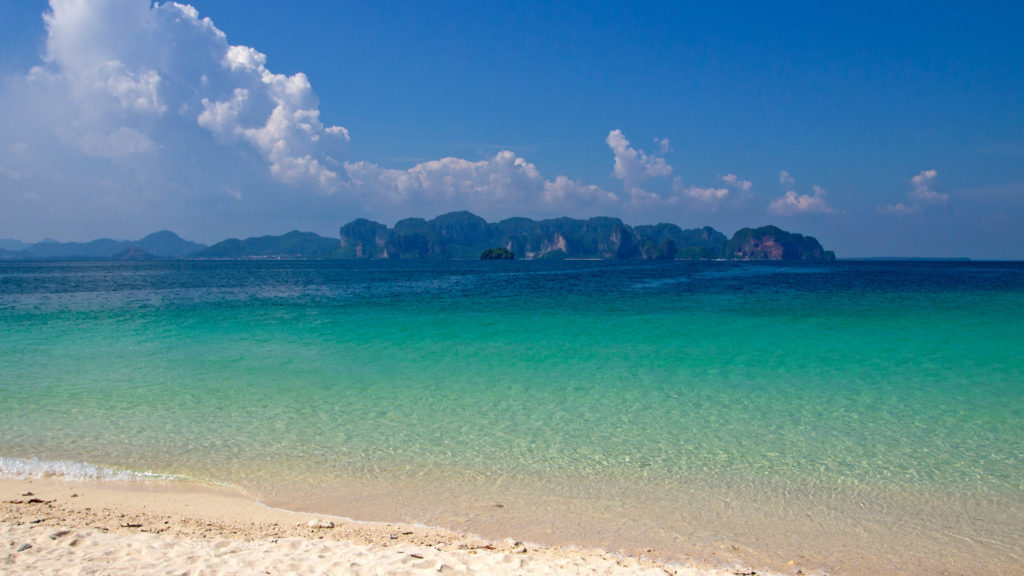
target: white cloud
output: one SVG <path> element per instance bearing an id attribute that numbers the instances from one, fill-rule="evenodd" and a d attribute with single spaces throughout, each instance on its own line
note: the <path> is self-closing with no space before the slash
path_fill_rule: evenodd
<path id="1" fill-rule="evenodd" d="M 196 119 L 199 125 L 215 133 L 222 134 L 233 134 L 237 125 L 237 120 L 249 96 L 249 91 L 243 88 L 236 88 L 231 99 L 218 102 L 212 102 L 204 97 L 201 101 L 203 110 Z"/>
<path id="2" fill-rule="evenodd" d="M 781 197 L 771 202 L 768 209 L 772 212 L 781 215 L 789 215 L 819 213 L 831 213 L 835 211 L 826 202 L 827 191 L 816 184 L 813 188 L 814 195 L 798 194 L 793 190 L 789 190 Z"/>
<path id="3" fill-rule="evenodd" d="M 779 172 L 779 181 L 781 185 L 786 187 L 795 185 L 795 180 L 786 169 Z"/>
<path id="4" fill-rule="evenodd" d="M 917 207 L 901 203 L 893 203 L 878 208 L 878 211 L 882 213 L 897 215 L 907 215 L 915 213 L 919 210 Z"/>
<path id="5" fill-rule="evenodd" d="M 937 170 L 931 169 L 923 170 L 918 174 L 911 178 L 911 182 L 915 188 L 926 186 L 937 177 Z"/>
<path id="6" fill-rule="evenodd" d="M 90 157 L 109 158 L 149 152 L 174 137 L 199 137 L 182 130 L 180 124 L 188 120 L 220 137 L 222 143 L 233 147 L 239 142 L 253 146 L 266 163 L 269 176 L 287 185 L 311 187 L 322 192 L 336 191 L 344 177 L 331 167 L 336 164 L 329 144 L 325 146 L 320 139 L 348 142 L 345 128 L 322 125 L 318 101 L 306 75 L 300 72 L 290 75 L 275 73 L 266 68 L 266 56 L 252 47 L 229 45 L 226 35 L 190 6 L 175 3 L 151 4 L 145 0 L 52 0 L 50 10 L 44 16 L 47 32 L 45 66 L 38 67 L 22 81 L 42 91 L 43 85 L 65 100 L 72 121 L 54 128 L 61 141 L 71 144 Z M 169 110 L 178 111 L 162 125 L 149 119 L 166 116 Z"/>
<path id="7" fill-rule="evenodd" d="M 680 176 L 674 177 L 669 187 L 650 180 L 667 178 L 672 175 L 673 169 L 661 156 L 649 154 L 642 150 L 634 148 L 621 130 L 616 129 L 609 132 L 606 142 L 614 154 L 613 175 L 623 182 L 626 199 L 622 204 L 623 210 L 633 213 L 662 216 L 661 210 L 676 206 L 685 206 L 705 212 L 716 212 L 725 201 L 735 196 L 734 191 L 743 194 L 750 191 L 752 183 L 731 173 L 719 178 L 725 186 L 708 186 L 684 185 Z M 654 142 L 658 145 L 660 153 L 664 154 L 671 150 L 668 139 L 655 138 Z"/>
<path id="8" fill-rule="evenodd" d="M 544 182 L 542 199 L 545 204 L 555 206 L 565 206 L 581 201 L 607 205 L 620 202 L 618 196 L 606 191 L 595 185 L 584 184 L 560 174 L 553 180 Z"/>
<path id="9" fill-rule="evenodd" d="M 717 211 L 721 203 L 732 194 L 728 188 L 716 187 L 702 187 L 691 185 L 684 185 L 681 177 L 677 176 L 673 180 L 671 188 L 666 194 L 662 195 L 647 192 L 641 189 L 634 189 L 631 193 L 631 200 L 630 204 L 632 208 L 647 208 L 649 214 L 661 216 L 660 212 L 655 212 L 649 209 L 663 209 L 678 205 L 684 205 L 700 211 L 713 213 Z"/>
<path id="10" fill-rule="evenodd" d="M 659 152 L 661 155 L 665 155 L 671 151 L 671 147 L 670 142 L 668 138 L 664 138 L 660 139 L 658 138 L 654 138 L 654 142 L 658 145 Z"/>
<path id="11" fill-rule="evenodd" d="M 922 203 L 934 204 L 937 203 L 944 203 L 949 199 L 948 195 L 939 193 L 932 189 L 933 182 L 937 176 L 937 171 L 933 169 L 923 170 L 911 180 L 913 188 L 909 194 L 909 199 Z"/>
<path id="12" fill-rule="evenodd" d="M 147 4 L 140 2 L 115 2 L 111 0 L 88 1 L 84 0 L 53 0 L 44 20 L 48 31 L 45 56 L 71 88 L 76 98 L 86 100 L 108 99 L 117 102 L 125 112 L 162 114 L 168 109 L 158 96 L 162 77 L 152 65 L 139 59 L 145 55 L 131 51 L 151 31 L 143 24 L 151 19 Z"/>
<path id="13" fill-rule="evenodd" d="M 727 186 L 742 192 L 747 192 L 752 188 L 752 183 L 748 180 L 741 179 L 735 175 L 730 173 L 720 178 Z"/>
<path id="14" fill-rule="evenodd" d="M 677 197 L 673 196 L 663 197 L 662 195 L 648 191 L 642 188 L 636 187 L 629 190 L 629 201 L 627 207 L 632 211 L 641 211 L 653 209 L 659 209 L 678 202 Z"/>
<path id="15" fill-rule="evenodd" d="M 338 188 L 341 180 L 337 172 L 329 169 L 310 153 L 321 133 L 325 133 L 325 129 L 319 121 L 319 111 L 308 109 L 293 109 L 281 102 L 274 109 L 264 125 L 246 128 L 237 123 L 233 128 L 234 133 L 240 135 L 259 149 L 270 163 L 271 174 L 276 178 L 288 184 L 299 185 L 311 182 L 324 192 L 335 192 Z M 228 114 L 224 118 L 231 119 L 232 115 Z"/>
<path id="16" fill-rule="evenodd" d="M 243 69 L 244 70 L 257 71 L 265 69 L 266 56 L 253 48 L 239 45 L 240 46 L 229 46 L 222 62 L 225 66 L 233 70 Z"/>
<path id="17" fill-rule="evenodd" d="M 346 142 L 350 141 L 350 137 L 349 133 L 347 129 L 341 126 L 330 126 L 325 128 L 325 132 L 330 135 L 335 136 L 341 136 Z"/>
<path id="18" fill-rule="evenodd" d="M 622 181 L 625 195 L 620 208 L 631 213 L 656 213 L 655 211 L 678 204 L 684 192 L 678 176 L 670 186 L 652 182 L 651 185 L 664 189 L 662 193 L 647 188 L 648 182 L 653 179 L 665 179 L 672 175 L 673 168 L 659 155 L 650 154 L 640 149 L 634 148 L 621 130 L 615 129 L 609 132 L 605 140 L 614 155 L 613 176 Z M 654 143 L 658 146 L 659 154 L 665 154 L 672 150 L 668 138 L 655 138 Z"/>
<path id="19" fill-rule="evenodd" d="M 684 194 L 696 200 L 704 202 L 717 202 L 729 195 L 729 190 L 722 188 L 712 188 L 714 187 L 702 188 L 690 186 L 684 190 Z"/>
<path id="20" fill-rule="evenodd" d="M 666 177 L 671 174 L 672 168 L 661 156 L 649 155 L 643 151 L 633 148 L 621 130 L 614 129 L 607 135 L 606 142 L 614 154 L 614 166 L 613 173 L 615 177 L 623 181 L 627 190 L 639 187 L 640 183 L 650 178 Z M 667 139 L 664 144 L 667 146 Z"/>
<path id="21" fill-rule="evenodd" d="M 153 70 L 144 70 L 137 72 L 128 71 L 122 63 L 117 61 L 109 61 L 101 65 L 93 72 L 93 80 L 95 87 L 102 90 L 119 101 L 123 109 L 137 112 L 161 114 L 167 110 L 158 95 L 158 91 L 161 80 L 160 74 Z"/>
<path id="22" fill-rule="evenodd" d="M 198 124 L 217 134 L 236 136 L 256 147 L 268 162 L 271 175 L 282 182 L 292 185 L 312 185 L 320 191 L 332 193 L 338 190 L 344 177 L 327 166 L 335 162 L 332 157 L 319 153 L 317 146 L 321 136 L 341 137 L 344 142 L 348 142 L 348 131 L 340 126 L 325 126 L 321 123 L 318 100 L 306 75 L 300 72 L 290 76 L 271 72 L 266 66 L 266 56 L 253 48 L 245 46 L 227 46 L 220 65 L 249 86 L 236 88 L 228 100 L 214 101 L 204 98 L 201 102 L 203 110 L 197 117 Z M 268 117 L 259 112 L 272 106 Z M 257 94 L 261 96 L 256 102 L 249 96 Z M 249 120 L 244 119 L 252 112 L 257 112 Z"/>
<path id="23" fill-rule="evenodd" d="M 450 158 L 420 163 L 407 170 L 385 169 L 371 162 L 345 163 L 345 169 L 351 181 L 344 186 L 359 196 L 367 204 L 380 206 L 411 205 L 428 205 L 436 207 L 435 211 L 450 209 L 470 209 L 485 214 L 506 214 L 511 210 L 522 211 L 526 206 L 534 213 L 557 213 L 558 209 L 588 203 L 599 205 L 608 205 L 619 201 L 618 197 L 596 186 L 583 184 L 561 175 L 552 180 L 545 179 L 534 165 L 506 150 L 489 159 L 478 161 Z"/>
<path id="24" fill-rule="evenodd" d="M 918 213 L 927 205 L 945 204 L 950 196 L 934 191 L 933 186 L 938 174 L 934 168 L 921 171 L 911 179 L 912 190 L 907 194 L 908 202 L 899 202 L 878 207 L 879 213 L 898 215 L 908 215 Z"/>

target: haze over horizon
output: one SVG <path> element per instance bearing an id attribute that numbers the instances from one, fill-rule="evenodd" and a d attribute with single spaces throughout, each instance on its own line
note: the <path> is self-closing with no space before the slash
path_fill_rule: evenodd
<path id="1" fill-rule="evenodd" d="M 617 3 L 390 3 L 365 6 L 333 2 L 163 3 L 138 0 L 0 1 L 0 239 L 86 241 L 101 237 L 136 239 L 164 228 L 201 243 L 305 229 L 335 238 L 339 225 L 361 216 L 391 225 L 399 219 L 466 209 L 487 219 L 614 216 L 631 225 L 671 222 L 687 228 L 709 225 L 729 235 L 740 227 L 770 224 L 815 237 L 842 257 L 913 256 L 1024 259 L 1024 121 L 1019 103 L 1024 83 L 1024 52 L 1015 29 L 1024 9 L 1015 3 L 917 6 L 904 4 L 759 6 L 741 3 L 624 5 Z"/>

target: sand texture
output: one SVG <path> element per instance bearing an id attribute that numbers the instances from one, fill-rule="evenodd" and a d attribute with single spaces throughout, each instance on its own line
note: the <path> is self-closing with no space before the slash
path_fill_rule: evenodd
<path id="1" fill-rule="evenodd" d="M 745 571 L 670 565 L 593 550 L 536 546 L 515 541 L 494 542 L 446 530 L 415 525 L 371 523 L 271 509 L 229 491 L 177 483 L 75 483 L 44 479 L 40 480 L 0 480 L 0 574 L 120 575 L 319 574 L 425 574 L 662 575 L 725 576 Z"/>

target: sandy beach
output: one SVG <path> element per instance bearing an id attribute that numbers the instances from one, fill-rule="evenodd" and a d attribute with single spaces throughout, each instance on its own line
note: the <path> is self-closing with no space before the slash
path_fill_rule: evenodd
<path id="1" fill-rule="evenodd" d="M 0 479 L 0 572 L 7 574 L 406 574 L 581 574 L 722 576 L 753 572 L 738 566 L 730 569 L 699 566 L 668 565 L 598 550 L 537 546 L 512 540 L 496 542 L 443 529 L 416 525 L 357 522 L 342 518 L 268 508 L 251 499 L 228 490 L 181 482 L 90 483 L 46 479 Z"/>

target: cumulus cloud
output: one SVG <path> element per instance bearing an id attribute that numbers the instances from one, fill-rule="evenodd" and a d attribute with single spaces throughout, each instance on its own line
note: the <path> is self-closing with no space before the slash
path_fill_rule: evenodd
<path id="1" fill-rule="evenodd" d="M 703 190 L 692 187 L 684 187 L 680 178 L 676 177 L 669 183 L 656 181 L 668 179 L 672 175 L 673 167 L 666 162 L 662 155 L 672 150 L 668 138 L 655 138 L 654 143 L 658 146 L 659 154 L 650 154 L 641 149 L 633 147 L 622 131 L 618 129 L 609 131 L 606 142 L 613 154 L 614 161 L 612 175 L 623 182 L 624 193 L 621 209 L 633 213 L 654 213 L 658 210 L 678 205 L 686 198 L 690 198 L 697 207 L 716 210 L 720 198 L 714 198 L 714 194 L 702 194 Z"/>
<path id="2" fill-rule="evenodd" d="M 827 191 L 816 184 L 813 188 L 813 195 L 799 194 L 795 190 L 790 190 L 780 197 L 770 203 L 769 210 L 775 214 L 784 215 L 789 215 L 819 213 L 833 213 L 834 209 L 826 202 Z"/>
<path id="3" fill-rule="evenodd" d="M 703 186 L 691 184 L 685 185 L 679 176 L 674 177 L 670 184 L 658 183 L 657 179 L 667 179 L 674 171 L 661 155 L 650 154 L 633 146 L 620 129 L 609 131 L 606 141 L 613 154 L 614 162 L 612 175 L 623 182 L 624 192 L 622 210 L 634 213 L 659 214 L 658 210 L 675 207 L 685 207 L 705 212 L 716 212 L 726 200 L 749 193 L 753 184 L 731 173 L 718 177 L 725 186 Z M 654 143 L 658 145 L 659 153 L 664 154 L 671 150 L 668 139 L 655 138 Z"/>
<path id="4" fill-rule="evenodd" d="M 910 198 L 915 201 L 928 204 L 937 203 L 944 203 L 949 199 L 948 195 L 939 193 L 932 189 L 933 182 L 937 175 L 937 171 L 933 169 L 923 170 L 917 175 L 912 178 L 913 188 L 909 194 Z"/>
<path id="5" fill-rule="evenodd" d="M 291 75 L 273 73 L 266 66 L 266 57 L 252 47 L 229 45 L 225 34 L 190 6 L 174 3 L 152 4 L 146 1 L 82 0 L 54 0 L 44 17 L 47 33 L 45 64 L 32 70 L 23 81 L 26 86 L 56 91 L 73 112 L 71 121 L 57 128 L 60 139 L 94 158 L 113 158 L 152 151 L 161 145 L 161 140 L 181 135 L 151 120 L 171 115 L 168 125 L 191 121 L 232 143 L 236 139 L 253 146 L 263 158 L 272 177 L 286 184 L 311 186 L 328 193 L 338 188 L 341 177 L 329 167 L 335 160 L 320 145 L 321 137 L 348 139 L 346 130 L 321 124 L 317 98 L 306 76 L 301 72 Z"/>
<path id="6" fill-rule="evenodd" d="M 345 163 L 345 169 L 351 181 L 345 186 L 369 205 L 431 206 L 437 210 L 452 209 L 467 209 L 500 214 L 512 210 L 521 210 L 524 204 L 532 203 L 538 213 L 555 212 L 560 208 L 578 205 L 582 202 L 608 206 L 619 202 L 619 197 L 596 186 L 584 184 L 561 175 L 551 180 L 545 179 L 533 164 L 507 150 L 485 160 L 473 161 L 457 158 L 445 158 L 418 164 L 407 170 L 386 169 L 368 161 Z"/>
<path id="7" fill-rule="evenodd" d="M 662 155 L 669 153 L 671 151 L 671 147 L 670 142 L 668 138 L 662 138 L 660 139 L 656 137 L 653 142 L 658 145 L 659 153 Z"/>
<path id="8" fill-rule="evenodd" d="M 724 188 L 717 188 L 711 187 L 703 188 L 691 186 L 684 189 L 683 193 L 691 198 L 702 202 L 713 203 L 717 203 L 729 195 L 729 190 Z"/>
<path id="9" fill-rule="evenodd" d="M 643 151 L 632 147 L 630 143 L 621 130 L 615 129 L 609 132 L 606 142 L 614 154 L 614 164 L 613 173 L 616 178 L 622 180 L 627 190 L 639 187 L 643 181 L 651 178 L 668 177 L 672 172 L 672 168 L 661 156 L 649 155 Z M 668 141 L 664 140 L 664 146 L 667 150 Z"/>
<path id="10" fill-rule="evenodd" d="M 339 137 L 348 142 L 348 131 L 341 126 L 324 126 L 321 122 L 317 98 L 306 75 L 300 72 L 290 76 L 271 72 L 266 66 L 266 56 L 252 47 L 227 46 L 220 63 L 243 87 L 235 88 L 229 98 L 222 100 L 201 99 L 202 111 L 197 118 L 198 124 L 218 135 L 238 138 L 254 146 L 268 162 L 271 175 L 282 182 L 293 185 L 311 184 L 323 192 L 336 192 L 343 178 L 328 166 L 335 159 L 319 153 L 317 146 L 321 136 Z M 257 114 L 247 122 L 246 116 L 250 108 Z M 262 112 L 271 107 L 268 117 Z"/>
<path id="11" fill-rule="evenodd" d="M 751 181 L 741 179 L 732 173 L 720 177 L 721 181 L 733 189 L 743 192 L 748 192 L 752 187 Z"/>
<path id="12" fill-rule="evenodd" d="M 142 55 L 132 53 L 132 48 L 145 40 L 152 27 L 138 25 L 153 20 L 148 4 L 139 2 L 125 3 L 103 0 L 94 3 L 81 0 L 52 0 L 50 12 L 43 14 L 48 33 L 45 59 L 55 67 L 53 71 L 69 84 L 77 98 L 98 100 L 106 97 L 116 102 L 126 112 L 160 114 L 168 110 L 159 94 L 162 77 L 158 70 L 139 59 Z"/>
<path id="13" fill-rule="evenodd" d="M 795 180 L 786 169 L 779 172 L 779 181 L 781 185 L 787 187 L 795 185 Z"/>
<path id="14" fill-rule="evenodd" d="M 938 173 L 934 168 L 921 171 L 911 179 L 912 188 L 907 195 L 907 201 L 894 203 L 879 207 L 879 212 L 896 215 L 904 215 L 915 214 L 928 205 L 945 204 L 950 196 L 938 192 L 933 189 Z"/>

